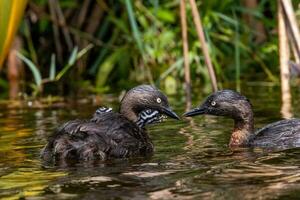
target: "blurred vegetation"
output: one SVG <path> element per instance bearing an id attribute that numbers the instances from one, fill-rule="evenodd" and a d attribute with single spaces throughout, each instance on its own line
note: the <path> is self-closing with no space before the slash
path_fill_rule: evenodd
<path id="1" fill-rule="evenodd" d="M 129 88 L 139 83 L 153 83 L 174 93 L 181 90 L 184 79 L 181 31 L 179 15 L 179 0 L 165 1 L 151 0 L 143 1 L 139 0 L 133 1 L 128 0 L 114 1 L 90 0 L 84 1 L 62 0 L 30 0 L 28 4 L 18 35 L 22 44 L 19 50 L 18 56 L 24 63 L 21 79 L 21 93 L 32 95 L 80 95 L 95 94 L 116 91 Z M 246 0 L 242 1 L 226 0 L 220 1 L 212 0 L 210 1 L 197 1 L 209 47 L 210 53 L 220 87 L 234 82 L 263 81 L 278 83 L 279 72 L 278 63 L 277 10 L 277 1 L 259 0 L 254 8 L 249 6 Z M 189 46 L 189 54 L 193 87 L 198 87 L 205 91 L 210 91 L 210 82 L 195 29 L 189 4 L 187 2 L 187 11 Z M 9 65 L 7 61 L 5 66 L 0 75 L 0 91 L 9 91 L 6 75 Z M 297 12 L 299 0 L 293 2 Z M 1 97 L 8 97 L 8 92 L 4 92 Z"/>
<path id="2" fill-rule="evenodd" d="M 13 1 L 0 1 L 0 32 L 0 70 L 3 62 L 11 44 L 13 40 L 18 27 L 19 23 L 22 18 L 25 8 L 26 8 L 27 0 L 23 0 L 17 1 L 11 0 Z"/>

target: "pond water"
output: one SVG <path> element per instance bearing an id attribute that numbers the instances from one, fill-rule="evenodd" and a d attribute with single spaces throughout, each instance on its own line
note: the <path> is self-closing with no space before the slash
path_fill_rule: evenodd
<path id="1" fill-rule="evenodd" d="M 4 106 L 0 107 L 0 198 L 13 199 L 150 199 L 257 199 L 300 198 L 300 149 L 292 149 L 273 152 L 258 148 L 251 149 L 247 148 L 232 152 L 227 146 L 232 128 L 232 121 L 221 117 L 199 116 L 189 120 L 177 121 L 169 120 L 161 124 L 149 127 L 149 132 L 155 146 L 155 153 L 151 158 L 104 162 L 93 166 L 81 164 L 68 167 L 43 166 L 39 156 L 40 150 L 46 142 L 48 135 L 60 124 L 68 120 L 78 118 L 88 118 L 97 107 L 85 105 L 79 105 L 74 107 L 60 108 L 36 109 L 28 108 L 8 109 Z M 279 88 L 275 87 L 249 87 L 243 92 L 251 101 L 254 107 L 256 128 L 261 127 L 268 123 L 281 119 Z M 300 117 L 300 92 L 294 88 L 292 107 L 292 113 L 294 117 Z M 184 103 L 173 96 L 170 100 L 177 113 L 181 114 L 184 110 Z M 197 97 L 193 105 L 198 105 L 203 97 Z M 114 102 L 107 105 L 116 105 Z"/>

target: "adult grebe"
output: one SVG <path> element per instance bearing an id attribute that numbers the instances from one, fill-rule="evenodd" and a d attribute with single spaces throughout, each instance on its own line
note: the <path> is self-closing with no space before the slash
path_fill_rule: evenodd
<path id="1" fill-rule="evenodd" d="M 166 96 L 160 91 L 154 87 L 147 85 L 142 85 L 134 88 L 127 92 L 121 101 L 120 112 L 114 112 L 110 109 L 106 108 L 101 108 L 96 111 L 92 119 L 88 120 L 76 120 L 68 122 L 59 127 L 53 135 L 49 138 L 48 142 L 44 148 L 41 155 L 44 160 L 51 161 L 51 160 L 58 161 L 67 159 L 88 160 L 103 160 L 111 158 L 122 158 L 138 156 L 144 156 L 152 153 L 153 149 L 153 145 L 144 126 L 146 125 L 161 121 L 166 115 L 172 118 L 179 119 L 179 117 L 171 110 Z"/>
<path id="2" fill-rule="evenodd" d="M 201 106 L 183 114 L 188 117 L 205 114 L 211 115 L 222 116 L 226 116 L 232 118 L 234 121 L 234 129 L 233 129 L 229 145 L 232 147 L 237 146 L 252 146 L 275 147 L 283 148 L 288 147 L 300 147 L 300 119 L 288 119 L 279 121 L 268 125 L 254 132 L 254 126 L 252 106 L 247 98 L 236 92 L 231 90 L 222 90 L 214 93 L 207 97 L 207 98 Z"/>

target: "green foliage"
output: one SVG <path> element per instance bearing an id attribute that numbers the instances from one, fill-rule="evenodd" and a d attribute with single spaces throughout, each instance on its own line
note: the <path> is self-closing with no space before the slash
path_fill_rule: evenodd
<path id="1" fill-rule="evenodd" d="M 57 75 L 55 79 L 56 80 L 60 80 L 63 75 L 73 66 L 74 66 L 76 59 L 76 58 L 78 51 L 78 47 L 75 47 L 73 50 L 67 63 L 63 68 Z"/>
<path id="2" fill-rule="evenodd" d="M 172 93 L 174 89 L 179 90 L 184 79 L 182 44 L 179 10 L 179 1 L 132 1 L 128 0 L 109 2 L 111 1 L 78 2 L 67 0 L 58 1 L 56 7 L 60 8 L 66 22 L 66 26 L 54 24 L 51 14 L 48 10 L 48 2 L 43 0 L 33 0 L 27 12 L 35 12 L 35 8 L 40 8 L 41 12 L 35 21 L 26 14 L 21 30 L 24 41 L 24 47 L 23 52 L 32 63 L 22 59 L 28 65 L 35 79 L 34 85 L 44 84 L 45 80 L 41 77 L 47 77 L 46 82 L 57 82 L 50 87 L 56 87 L 60 93 L 67 94 L 84 90 L 95 93 L 100 93 L 118 89 L 128 88 L 138 83 L 153 83 L 164 86 Z M 219 84 L 235 82 L 238 90 L 240 84 L 246 81 L 266 81 L 278 82 L 278 42 L 276 29 L 277 23 L 277 10 L 276 1 L 259 1 L 256 9 L 249 9 L 239 1 L 226 0 L 222 1 L 197 1 L 212 61 L 216 71 Z M 210 82 L 195 28 L 189 4 L 186 0 L 189 46 L 189 54 L 192 82 L 195 87 L 201 86 L 205 92 L 210 90 Z M 257 42 L 260 32 L 252 26 L 261 21 L 265 32 L 265 38 Z M 67 47 L 67 41 L 68 36 L 72 43 L 72 48 Z M 53 33 L 55 25 L 58 30 L 58 36 Z M 79 83 L 89 84 L 89 87 L 81 87 Z M 61 46 L 61 52 L 58 52 L 57 44 Z M 251 23 L 245 19 L 249 18 L 253 19 Z M 97 16 L 96 11 L 103 14 Z"/>
<path id="3" fill-rule="evenodd" d="M 42 81 L 42 77 L 40 72 L 36 65 L 34 63 L 24 56 L 22 54 L 18 53 L 17 56 L 28 66 L 32 73 L 34 77 L 35 83 L 37 87 L 37 88 L 41 87 Z"/>
<path id="4" fill-rule="evenodd" d="M 35 81 L 34 85 L 33 83 L 30 84 L 32 89 L 33 89 L 33 96 L 36 96 L 42 92 L 43 88 L 43 84 L 47 83 L 48 82 L 56 82 L 60 80 L 67 72 L 72 67 L 74 66 L 77 60 L 78 60 L 88 52 L 88 51 L 94 46 L 90 44 L 79 52 L 78 51 L 78 47 L 75 47 L 72 52 L 70 56 L 68 61 L 63 68 L 57 75 L 55 75 L 56 71 L 55 57 L 55 53 L 51 55 L 51 60 L 50 64 L 49 77 L 48 79 L 43 79 L 41 73 L 41 72 L 37 66 L 31 60 L 27 58 L 23 55 L 19 53 L 17 53 L 18 58 L 20 58 L 29 68 L 33 75 Z"/>

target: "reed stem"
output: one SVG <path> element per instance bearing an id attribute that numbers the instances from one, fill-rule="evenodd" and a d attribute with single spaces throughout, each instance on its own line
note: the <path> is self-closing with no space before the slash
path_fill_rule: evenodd
<path id="1" fill-rule="evenodd" d="M 197 33 L 200 41 L 202 50 L 204 55 L 206 65 L 207 65 L 213 91 L 217 91 L 218 90 L 216 77 L 215 73 L 211 60 L 209 53 L 209 52 L 205 38 L 203 29 L 200 16 L 195 0 L 189 0 L 191 6 L 194 24 L 195 24 Z"/>
<path id="2" fill-rule="evenodd" d="M 185 85 L 186 103 L 186 110 L 190 110 L 191 106 L 191 82 L 190 73 L 189 58 L 188 51 L 189 53 L 187 30 L 186 11 L 186 9 L 185 0 L 181 0 L 180 3 L 180 13 L 181 21 L 182 33 L 183 47 L 184 63 L 185 81 Z"/>

